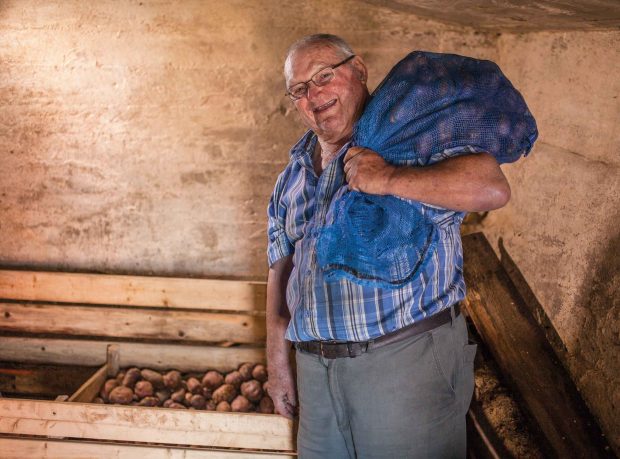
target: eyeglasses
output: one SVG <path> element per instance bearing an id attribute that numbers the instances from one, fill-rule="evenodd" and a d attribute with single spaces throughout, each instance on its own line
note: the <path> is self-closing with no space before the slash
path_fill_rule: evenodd
<path id="1" fill-rule="evenodd" d="M 351 55 L 339 63 L 324 68 L 315 73 L 309 81 L 297 83 L 290 88 L 286 94 L 293 101 L 298 100 L 307 95 L 309 87 L 309 83 L 312 82 L 319 87 L 327 85 L 331 81 L 332 81 L 335 75 L 334 70 L 338 67 L 346 63 L 355 57 L 355 55 Z"/>

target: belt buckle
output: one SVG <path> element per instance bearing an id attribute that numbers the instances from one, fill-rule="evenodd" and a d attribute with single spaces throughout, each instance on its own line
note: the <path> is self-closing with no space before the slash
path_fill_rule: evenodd
<path id="1" fill-rule="evenodd" d="M 339 344 L 339 342 L 334 340 L 322 340 L 320 341 L 319 342 L 319 351 L 321 356 L 328 359 L 332 359 L 335 358 L 333 354 L 329 352 L 329 348 L 324 345 L 331 344 Z"/>

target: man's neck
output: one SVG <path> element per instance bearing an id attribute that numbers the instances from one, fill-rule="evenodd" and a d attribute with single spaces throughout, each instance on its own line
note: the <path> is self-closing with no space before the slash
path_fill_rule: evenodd
<path id="1" fill-rule="evenodd" d="M 317 147 L 315 153 L 317 160 L 320 155 L 320 160 L 321 170 L 323 170 L 336 156 L 341 149 L 346 143 L 347 139 L 332 143 L 318 138 Z"/>

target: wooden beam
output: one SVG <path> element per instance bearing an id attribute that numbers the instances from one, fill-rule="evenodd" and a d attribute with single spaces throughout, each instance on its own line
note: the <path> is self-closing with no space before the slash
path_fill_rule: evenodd
<path id="1" fill-rule="evenodd" d="M 265 311 L 266 284 L 262 282 L 254 282 L 222 280 L 132 276 L 5 270 L 0 270 L 0 298 L 5 299 L 31 301 L 138 306 L 246 311 Z"/>
<path id="2" fill-rule="evenodd" d="M 7 434 L 47 436 L 64 438 L 143 442 L 147 443 L 155 441 L 168 445 L 180 445 L 263 449 L 283 451 L 294 451 L 293 422 L 282 416 L 247 413 L 230 413 L 146 407 L 46 401 L 0 399 L 0 432 Z"/>
<path id="3" fill-rule="evenodd" d="M 108 376 L 108 364 L 105 364 L 87 380 L 84 384 L 80 386 L 76 392 L 69 397 L 68 402 L 92 402 L 95 397 L 96 397 Z"/>
<path id="4" fill-rule="evenodd" d="M 524 403 L 527 411 L 535 421 L 558 457 L 612 457 L 611 450 L 607 449 L 599 429 L 586 407 L 569 375 L 559 362 L 540 328 L 529 313 L 527 307 L 483 234 L 476 233 L 463 238 L 465 279 L 468 289 L 466 308 L 478 331 L 510 385 Z"/>
<path id="5" fill-rule="evenodd" d="M 104 442 L 59 440 L 0 436 L 0 457 L 7 459 L 107 459 L 111 458 L 122 459 L 146 458 L 151 459 L 248 459 L 252 458 L 263 459 L 278 459 L 295 458 L 296 454 L 264 452 L 253 450 L 224 450 L 200 448 L 189 448 L 158 446 L 147 446 L 132 444 Z"/>
<path id="6" fill-rule="evenodd" d="M 7 394 L 12 394 L 34 395 L 46 397 L 55 397 L 59 395 L 72 393 L 87 379 L 94 373 L 93 367 L 61 365 L 35 365 L 18 363 L 2 362 L 0 366 L 0 393 Z M 0 338 L 0 348 L 2 343 Z"/>
<path id="7" fill-rule="evenodd" d="M 203 371 L 207 368 L 228 371 L 235 369 L 243 362 L 265 362 L 265 347 L 227 347 L 175 344 L 159 344 L 128 342 L 114 342 L 119 348 L 119 365 L 123 368 L 135 366 L 141 368 L 150 368 L 157 370 L 176 369 L 183 372 L 194 371 Z M 108 341 L 100 340 L 49 339 L 0 336 L 0 361 L 40 364 L 45 363 L 63 365 L 84 365 L 99 366 L 105 364 Z"/>
<path id="8" fill-rule="evenodd" d="M 210 313 L 198 311 L 170 310 L 147 310 L 139 308 L 119 308 L 96 306 L 77 306 L 37 304 L 0 303 L 0 330 L 29 333 L 67 334 L 71 335 L 153 339 L 212 342 L 229 341 L 241 343 L 262 343 L 265 339 L 265 316 L 229 313 Z"/>

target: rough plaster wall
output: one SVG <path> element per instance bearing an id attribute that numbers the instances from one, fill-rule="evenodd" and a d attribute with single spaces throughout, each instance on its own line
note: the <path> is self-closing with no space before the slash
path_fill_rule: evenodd
<path id="1" fill-rule="evenodd" d="M 540 137 L 530 157 L 503 168 L 514 190 L 508 207 L 491 213 L 481 228 L 496 242 L 501 237 L 507 251 L 522 272 L 559 334 L 567 350 L 567 361 L 574 379 L 589 405 L 600 420 L 616 451 L 620 451 L 620 276 L 620 154 L 620 78 L 620 32 L 571 32 L 567 33 L 535 33 L 523 35 L 503 35 L 498 41 L 499 64 L 524 95 L 539 124 Z"/>
<path id="2" fill-rule="evenodd" d="M 619 366 L 618 361 L 618 148 L 618 33 L 539 33 L 501 36 L 448 27 L 385 8 L 352 1 L 282 2 L 215 1 L 99 2 L 21 0 L 0 2 L 0 263 L 72 270 L 263 278 L 265 274 L 265 208 L 274 180 L 287 161 L 288 148 L 302 132 L 283 90 L 280 68 L 286 46 L 297 37 L 319 31 L 339 33 L 349 40 L 370 66 L 372 86 L 409 49 L 455 52 L 496 60 L 525 96 L 539 122 L 541 137 L 530 158 L 504 168 L 514 189 L 510 205 L 486 219 L 483 228 L 495 242 L 501 236 L 567 345 L 572 372 L 589 403 L 618 449 Z"/>
<path id="3" fill-rule="evenodd" d="M 286 47 L 299 36 L 319 31 L 342 33 L 370 63 L 373 85 L 410 48 L 446 50 L 493 48 L 486 35 L 449 30 L 437 24 L 357 2 L 167 1 L 143 2 L 1 1 L 0 5 L 0 260 L 3 265 L 23 265 L 68 269 L 206 276 L 263 277 L 266 271 L 265 242 L 266 204 L 276 177 L 287 161 L 288 149 L 302 132 L 282 87 L 281 64 Z"/>

